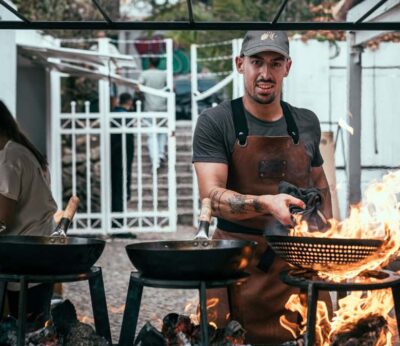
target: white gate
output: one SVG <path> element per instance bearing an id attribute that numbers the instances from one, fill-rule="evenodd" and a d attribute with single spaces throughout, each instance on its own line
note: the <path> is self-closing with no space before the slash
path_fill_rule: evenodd
<path id="1" fill-rule="evenodd" d="M 233 99 L 243 95 L 243 81 L 242 76 L 236 70 L 235 59 L 240 53 L 242 39 L 232 39 L 234 40 L 224 42 L 198 45 L 196 44 L 191 44 L 191 64 L 192 116 L 192 128 L 194 132 L 199 114 L 199 110 L 198 105 L 199 101 L 203 100 L 222 89 L 231 83 L 232 85 L 230 98 Z M 228 60 L 229 58 L 232 62 L 232 69 L 228 71 L 199 72 L 199 64 L 205 61 L 213 61 Z M 196 175 L 193 168 L 193 225 L 197 227 L 200 204 L 199 197 L 198 183 Z M 199 50 L 205 49 L 206 51 L 215 46 L 231 46 L 231 51 L 229 55 L 207 57 L 199 58 Z M 224 76 L 217 84 L 205 91 L 199 93 L 199 86 L 198 82 L 200 74 L 202 76 L 212 75 L 215 76 Z"/>
<path id="2" fill-rule="evenodd" d="M 177 219 L 176 210 L 176 178 L 175 169 L 176 153 L 175 130 L 175 95 L 173 91 L 172 40 L 164 39 L 166 63 L 167 85 L 162 91 L 137 84 L 142 92 L 167 98 L 167 112 L 144 112 L 139 100 L 135 112 L 110 112 L 110 78 L 98 81 L 98 112 L 90 112 L 90 102 L 85 102 L 84 112 L 77 112 L 76 103 L 72 102 L 70 113 L 61 112 L 61 74 L 53 70 L 50 75 L 51 97 L 51 124 L 52 134 L 51 151 L 52 189 L 59 207 L 63 207 L 71 194 L 77 195 L 82 200 L 69 233 L 107 234 L 152 231 L 175 231 Z M 152 165 L 148 156 L 147 139 L 151 136 L 155 137 L 159 133 L 167 134 L 167 165 L 159 169 Z M 112 170 L 119 161 L 115 160 L 116 152 L 110 148 L 112 139 L 117 139 L 120 143 L 120 172 L 122 180 L 121 208 L 117 209 L 110 203 L 113 197 L 112 184 Z M 127 150 L 134 150 L 130 187 L 126 185 L 129 177 Z M 124 84 L 136 85 L 135 81 L 121 78 Z M 105 75 L 110 75 L 109 66 L 105 65 Z M 134 148 L 132 148 L 132 135 L 134 139 Z M 99 43 L 99 53 L 103 46 Z"/>

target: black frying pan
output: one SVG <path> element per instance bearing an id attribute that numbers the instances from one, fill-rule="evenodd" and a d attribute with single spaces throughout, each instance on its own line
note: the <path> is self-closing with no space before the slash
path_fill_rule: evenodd
<path id="1" fill-rule="evenodd" d="M 25 274 L 44 274 L 48 275 L 81 273 L 88 271 L 101 255 L 105 246 L 105 241 L 98 239 L 90 239 L 75 237 L 67 237 L 60 232 L 48 237 L 44 236 L 4 235 L 0 235 L 0 272 L 6 273 Z M 66 220 L 70 222 L 76 210 L 79 201 L 76 197 L 72 197 L 69 202 L 65 210 L 61 223 Z"/>
<path id="2" fill-rule="evenodd" d="M 211 216 L 211 208 L 209 199 L 202 200 L 202 209 L 200 217 L 200 226 L 194 240 L 180 241 L 170 241 L 152 242 L 131 244 L 126 246 L 127 253 L 132 263 L 145 277 L 165 279 L 179 279 L 206 280 L 230 278 L 242 274 L 251 260 L 256 243 L 252 241 L 232 240 L 208 240 L 208 228 Z"/>

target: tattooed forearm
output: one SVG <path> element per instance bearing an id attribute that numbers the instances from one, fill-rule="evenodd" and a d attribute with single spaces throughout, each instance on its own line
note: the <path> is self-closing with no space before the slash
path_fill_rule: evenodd
<path id="1" fill-rule="evenodd" d="M 245 196 L 241 195 L 235 194 L 227 200 L 230 210 L 231 213 L 234 214 L 242 214 L 246 212 L 246 201 Z"/>
<path id="2" fill-rule="evenodd" d="M 259 212 L 257 213 L 261 213 L 263 212 L 263 208 L 261 203 L 259 199 L 259 197 L 255 197 L 257 198 L 254 198 L 253 203 L 254 211 Z"/>
<path id="3" fill-rule="evenodd" d="M 267 214 L 268 211 L 262 196 L 242 195 L 234 191 L 219 187 L 214 187 L 208 192 L 208 196 L 211 200 L 211 208 L 213 216 L 228 218 L 233 218 L 238 220 L 242 220 L 262 214 Z"/>
<path id="4" fill-rule="evenodd" d="M 221 207 L 221 203 L 222 197 L 224 194 L 224 193 L 228 191 L 227 189 L 218 188 L 214 188 L 213 190 L 212 188 L 209 194 L 209 198 L 211 199 L 211 208 L 214 215 L 222 216 L 223 212 Z"/>
<path id="5" fill-rule="evenodd" d="M 266 209 L 263 204 L 261 196 L 245 195 L 240 194 L 231 190 L 219 187 L 215 187 L 209 191 L 208 196 L 211 200 L 211 207 L 213 215 L 219 217 L 224 217 L 228 218 L 233 216 L 238 219 L 244 219 L 266 213 Z"/>

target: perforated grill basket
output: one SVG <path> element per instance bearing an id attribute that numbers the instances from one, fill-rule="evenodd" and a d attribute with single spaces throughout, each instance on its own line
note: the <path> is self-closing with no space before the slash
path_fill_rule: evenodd
<path id="1" fill-rule="evenodd" d="M 301 268 L 319 270 L 322 268 L 338 267 L 357 263 L 372 255 L 378 251 L 379 247 L 383 244 L 383 240 L 365 239 L 345 239 L 325 238 L 303 237 L 281 236 L 266 236 L 268 242 L 277 255 L 289 263 L 293 265 Z"/>

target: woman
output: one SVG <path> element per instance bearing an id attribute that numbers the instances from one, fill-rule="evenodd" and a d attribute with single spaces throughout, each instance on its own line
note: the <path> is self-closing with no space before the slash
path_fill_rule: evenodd
<path id="1" fill-rule="evenodd" d="M 4 103 L 0 100 L 0 223 L 2 231 L 0 235 L 23 235 L 46 236 L 51 234 L 55 227 L 53 216 L 58 209 L 52 196 L 49 186 L 49 178 L 47 160 L 34 146 L 20 130 L 17 123 Z M 52 291 L 52 285 L 48 284 L 32 285 L 28 288 L 27 310 L 28 320 L 40 324 L 47 318 Z M 7 288 L 7 296 L 11 315 L 17 318 L 19 290 L 19 285 L 8 283 Z"/>

